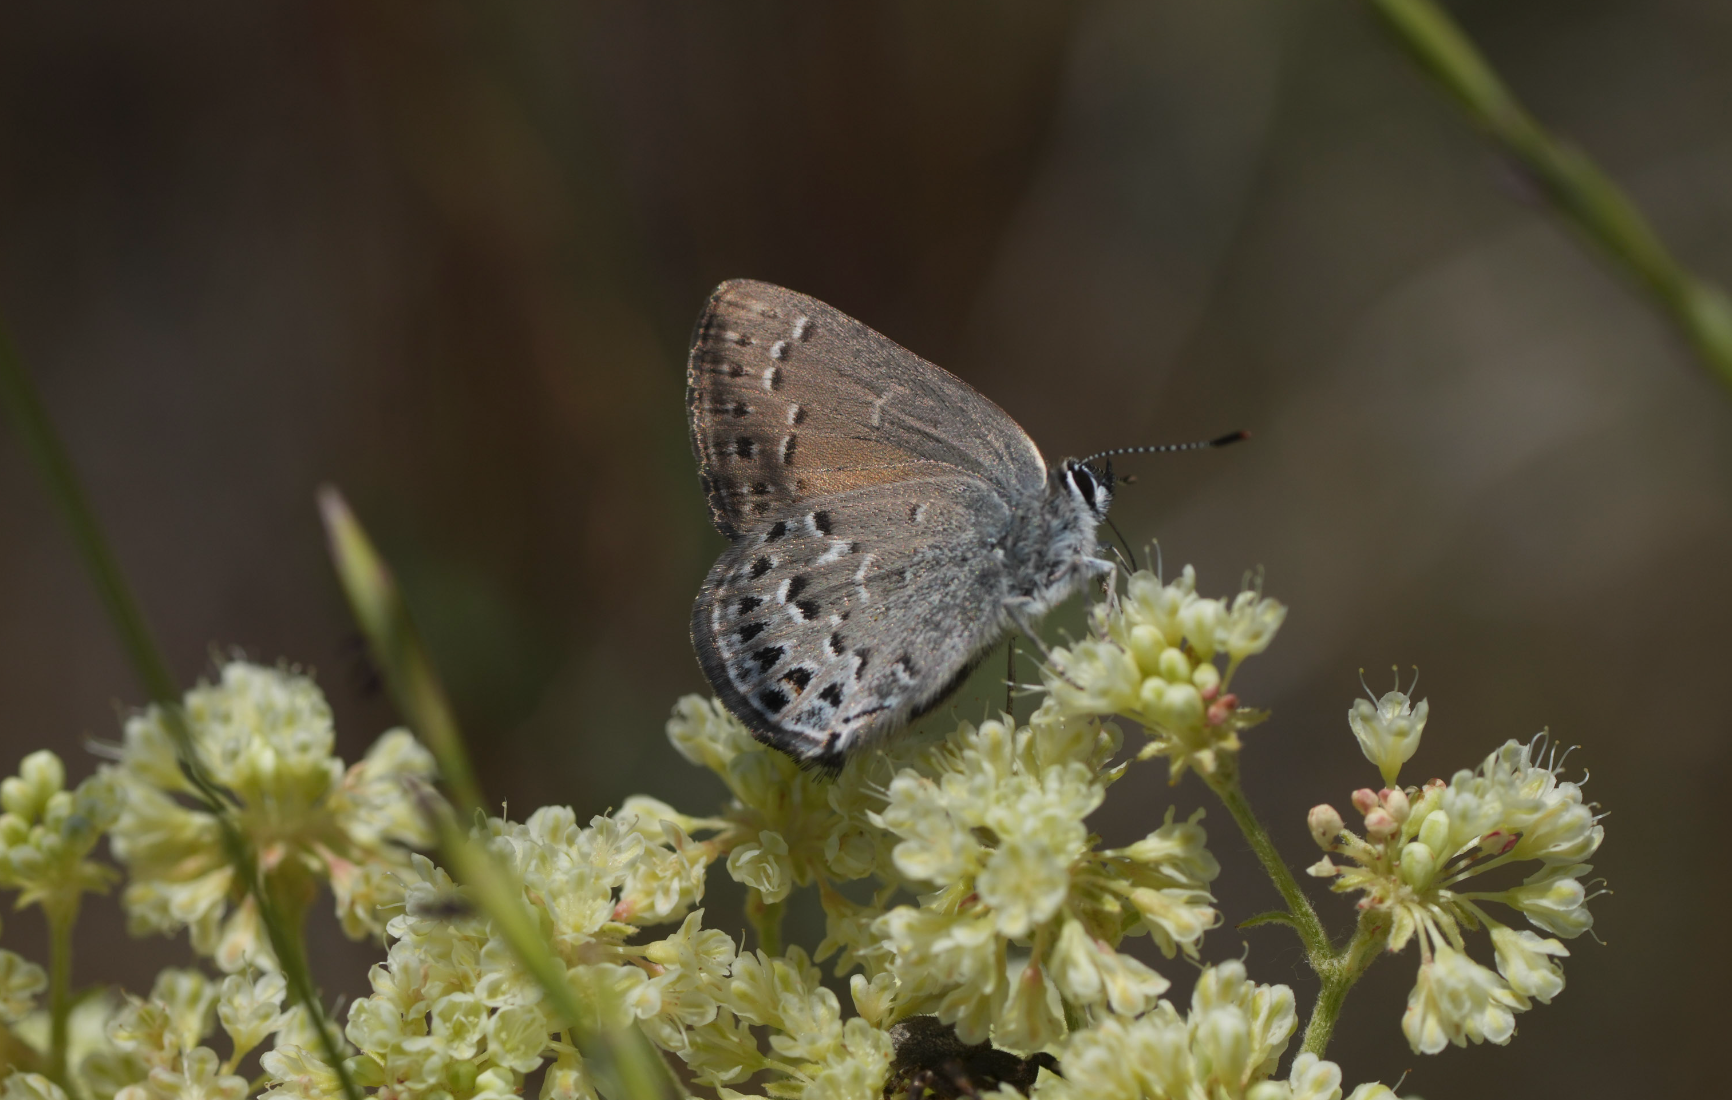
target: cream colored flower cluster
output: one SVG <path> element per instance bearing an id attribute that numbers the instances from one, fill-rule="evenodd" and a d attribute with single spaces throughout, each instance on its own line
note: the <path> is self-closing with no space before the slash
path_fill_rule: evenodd
<path id="1" fill-rule="evenodd" d="M 1042 672 L 1047 698 L 1021 727 L 1007 717 L 902 738 L 851 758 L 837 777 L 816 776 L 758 742 L 714 700 L 681 699 L 666 727 L 675 748 L 724 782 L 728 798 L 713 816 L 691 816 L 645 795 L 585 822 L 568 807 L 476 822 L 474 837 L 520 892 L 588 1015 L 561 1020 L 487 915 L 422 850 L 432 839 L 414 792 L 432 780 L 432 758 L 403 730 L 389 732 L 352 768 L 335 758 L 330 709 L 309 677 L 237 661 L 185 696 L 185 723 L 269 887 L 293 917 L 328 886 L 350 935 L 381 934 L 387 950 L 336 1036 L 347 1072 L 372 1100 L 516 1100 L 539 1072 L 541 1100 L 593 1100 L 599 1076 L 577 1047 L 578 1030 L 635 1028 L 723 1100 L 883 1100 L 887 1080 L 930 1080 L 905 1062 L 895 1025 L 919 1015 L 954 1044 L 1020 1068 L 982 1085 L 1000 1100 L 1066 1100 L 1343 1100 L 1341 1068 L 1309 1052 L 1279 1065 L 1297 1027 L 1292 990 L 1252 982 L 1239 961 L 1201 968 L 1187 1011 L 1166 998 L 1169 979 L 1120 948 L 1142 934 L 1167 958 L 1198 959 L 1205 934 L 1221 922 L 1210 889 L 1219 872 L 1199 819 L 1167 808 L 1162 825 L 1127 847 L 1105 848 L 1086 822 L 1139 759 L 1166 756 L 1170 779 L 1198 771 L 1256 841 L 1264 839 L 1234 778 L 1241 731 L 1263 718 L 1230 690 L 1239 663 L 1270 645 L 1286 610 L 1251 587 L 1229 599 L 1200 598 L 1190 567 L 1171 583 L 1137 571 L 1091 611 L 1089 637 L 1053 652 Z M 63 1072 L 25 1061 L 0 1080 L 0 1100 L 339 1100 L 343 1089 L 306 1014 L 284 1006 L 285 984 L 214 819 L 192 797 L 164 714 L 153 708 L 129 720 L 119 761 L 69 792 L 59 759 L 35 753 L 0 788 L 0 885 L 63 915 L 112 874 L 88 857 L 105 830 L 128 879 L 123 899 L 135 932 L 188 932 L 193 948 L 228 974 L 219 984 L 195 971 L 165 970 L 148 998 L 87 997 L 71 1011 Z M 1514 1014 L 1561 991 L 1561 940 L 1502 925 L 1484 907 L 1501 903 L 1554 937 L 1574 938 L 1592 927 L 1583 879 L 1603 836 L 1594 814 L 1539 742 L 1506 744 L 1473 770 L 1415 788 L 1396 784 L 1422 736 L 1429 709 L 1398 690 L 1354 706 L 1348 723 L 1386 785 L 1353 793 L 1357 832 L 1329 805 L 1313 809 L 1308 824 L 1327 854 L 1311 871 L 1359 897 L 1360 933 L 1342 949 L 1313 921 L 1307 952 L 1321 975 L 1417 940 L 1422 964 L 1402 1025 L 1416 1051 L 1511 1037 Z M 37 1053 L 52 1045 L 43 968 L 0 950 L 0 1026 Z M 746 888 L 760 949 L 746 952 L 725 930 L 703 926 L 707 875 L 717 866 Z M 782 907 L 800 889 L 814 889 L 828 919 L 815 952 L 779 945 Z M 1477 876 L 1514 863 L 1531 872 L 1519 885 L 1474 890 Z M 1150 739 L 1128 760 L 1111 715 L 1136 720 Z M 1496 970 L 1469 959 L 1465 931 L 1489 929 Z M 1347 1100 L 1396 1100 L 1385 1085 L 1358 1086 Z M 249 1085 L 240 1069 L 255 1050 L 264 1075 Z M 208 1044 L 220 1022 L 228 1054 Z"/>
<path id="2" fill-rule="evenodd" d="M 1271 1079 L 1296 1027 L 1294 997 L 1288 986 L 1251 983 L 1241 962 L 1231 961 L 1205 969 L 1198 978 L 1186 1016 L 1165 999 L 1141 1017 L 1110 1016 L 1068 1036 L 1058 1046 L 1062 1075 L 1042 1075 L 1031 1094 L 1033 1100 L 1317 1100 L 1342 1100 L 1341 1071 L 1334 1063 L 1304 1053 L 1295 1058 L 1286 1081 Z M 1356 1087 L 1349 1100 L 1396 1100 L 1386 1086 L 1369 1084 Z M 1015 1096 L 1014 1090 L 999 1090 L 1000 1099 Z"/>
<path id="3" fill-rule="evenodd" d="M 1386 918 L 1389 950 L 1398 951 L 1417 940 L 1422 964 L 1402 1022 L 1413 1050 L 1433 1054 L 1451 1043 L 1510 1041 L 1516 1016 L 1535 1000 L 1547 1003 L 1564 988 L 1562 971 L 1555 959 L 1570 954 L 1560 940 L 1510 928 L 1482 908 L 1488 902 L 1507 906 L 1553 937 L 1576 938 L 1593 927 L 1583 880 L 1604 833 L 1577 784 L 1559 779 L 1560 765 L 1541 736 L 1526 744 L 1511 740 L 1489 755 L 1476 770 L 1461 770 L 1447 783 L 1437 778 L 1420 787 L 1356 790 L 1352 805 L 1363 818 L 1362 833 L 1345 829 L 1341 814 L 1328 804 L 1313 808 L 1309 818 L 1312 834 L 1328 854 L 1309 870 L 1340 892 L 1360 892 L 1359 910 Z M 1357 706 L 1350 716 L 1365 752 L 1391 782 L 1418 739 L 1427 707 L 1392 691 L 1374 707 Z M 1472 889 L 1476 877 L 1510 864 L 1529 870 L 1522 883 L 1501 889 Z M 1488 929 L 1497 970 L 1469 958 L 1463 930 Z M 1392 768 L 1390 745 L 1403 746 Z M 1334 862 L 1337 854 L 1351 861 L 1346 867 Z"/>
<path id="4" fill-rule="evenodd" d="M 184 716 L 195 747 L 216 785 L 232 797 L 235 823 L 256 848 L 259 865 L 279 893 L 296 901 L 309 900 L 322 883 L 330 885 L 344 929 L 354 938 L 383 930 L 383 911 L 399 903 L 408 847 L 427 847 L 431 833 L 403 781 L 432 779 L 433 759 L 406 730 L 391 730 L 377 741 L 362 761 L 346 769 L 336 756 L 330 707 L 310 677 L 236 660 L 222 667 L 219 683 L 193 688 L 185 697 Z M 153 706 L 127 721 L 119 765 L 108 773 L 121 790 L 124 805 L 111 837 L 113 853 L 129 874 L 123 898 L 133 933 L 190 931 L 192 946 L 227 972 L 275 965 L 253 901 L 237 878 L 215 818 L 192 803 L 193 787 L 182 772 L 165 714 Z"/>
<path id="5" fill-rule="evenodd" d="M 1042 670 L 1045 686 L 1063 714 L 1071 716 L 1121 715 L 1137 722 L 1151 738 L 1143 756 L 1166 755 L 1174 781 L 1191 767 L 1210 775 L 1219 767 L 1218 754 L 1238 751 L 1240 732 L 1266 717 L 1265 712 L 1244 708 L 1229 686 L 1242 660 L 1266 650 L 1286 617 L 1286 607 L 1250 586 L 1228 600 L 1198 596 L 1194 569 L 1187 565 L 1176 580 L 1168 584 L 1147 570 L 1135 572 L 1090 613 L 1091 635 L 1068 647 L 1053 650 L 1051 663 Z"/>
<path id="6" fill-rule="evenodd" d="M 247 1080 L 235 1072 L 249 1053 L 280 1032 L 292 1037 L 305 1030 L 302 1013 L 283 1010 L 284 979 L 274 972 L 230 974 L 217 984 L 198 971 L 170 968 L 158 975 L 149 997 L 117 999 L 104 993 L 83 999 L 70 1018 L 70 1074 L 78 1095 L 89 1100 L 242 1100 L 250 1091 Z M 4 1081 L 4 1095 L 14 1100 L 67 1100 L 67 1093 L 57 1084 L 37 1074 L 14 1073 Z M 18 1028 L 20 1037 L 38 1046 L 46 1046 L 48 1023 L 46 1014 L 38 1013 Z M 219 1026 L 228 1039 L 229 1054 L 224 1058 L 207 1043 Z"/>
<path id="7" fill-rule="evenodd" d="M 53 912 L 76 905 L 83 892 L 105 892 L 115 877 L 112 870 L 87 858 L 107 829 L 114 824 L 121 808 L 120 792 L 109 774 L 89 776 L 72 791 L 65 790 L 65 767 L 55 754 L 45 750 L 28 754 L 21 763 L 19 775 L 0 782 L 0 888 L 18 889 L 17 908 L 38 904 Z"/>
<path id="8" fill-rule="evenodd" d="M 21 763 L 19 774 L 0 782 L 0 888 L 17 890 L 16 909 L 39 904 L 55 921 L 70 920 L 85 892 L 104 892 L 115 878 L 113 871 L 87 857 L 119 815 L 120 799 L 116 786 L 106 774 L 89 777 L 70 792 L 65 789 L 65 767 L 55 754 L 45 750 L 28 754 Z M 34 1009 L 38 995 L 47 989 L 47 975 L 41 967 L 8 950 L 0 949 L 0 1024 L 17 1023 Z"/>
<path id="9" fill-rule="evenodd" d="M 1066 1034 L 1065 1009 L 1082 1020 L 1107 1012 L 1134 1016 L 1152 1007 L 1169 982 L 1144 964 L 1116 950 L 1125 934 L 1149 934 L 1168 958 L 1181 949 L 1193 957 L 1204 933 L 1220 921 L 1207 887 L 1219 870 L 1197 822 L 1168 823 L 1132 846 L 1102 850 L 1083 824 L 1125 769 L 1110 763 L 1120 747 L 1117 731 L 1091 720 L 1066 719 L 1048 702 L 1019 730 L 996 720 L 962 727 L 892 779 L 884 807 L 871 818 L 897 840 L 891 857 L 900 876 L 920 890 L 937 889 L 874 918 L 869 931 L 883 941 L 899 1013 L 930 1012 L 955 1025 L 963 1042 L 992 1038 L 1001 1046 L 1024 1051 L 1040 1050 Z M 861 956 L 875 950 L 869 943 L 849 944 Z"/>

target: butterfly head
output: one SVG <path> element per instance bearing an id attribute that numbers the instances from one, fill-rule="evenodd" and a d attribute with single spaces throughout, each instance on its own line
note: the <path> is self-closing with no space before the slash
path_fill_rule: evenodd
<path id="1" fill-rule="evenodd" d="M 1086 462 L 1068 458 L 1061 465 L 1060 472 L 1062 483 L 1080 513 L 1092 516 L 1096 522 L 1105 518 L 1112 499 L 1115 480 L 1110 460 L 1100 459 Z"/>

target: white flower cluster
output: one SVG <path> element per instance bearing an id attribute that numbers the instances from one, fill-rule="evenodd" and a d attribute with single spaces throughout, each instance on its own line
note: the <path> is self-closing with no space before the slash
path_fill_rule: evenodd
<path id="1" fill-rule="evenodd" d="M 223 666 L 219 683 L 187 691 L 183 711 L 198 755 L 215 783 L 233 797 L 235 824 L 256 847 L 260 870 L 289 894 L 309 897 L 322 881 L 331 885 L 344 930 L 356 938 L 383 930 L 382 910 L 400 903 L 399 878 L 409 862 L 406 847 L 426 847 L 431 835 L 403 780 L 430 780 L 435 770 L 431 756 L 406 730 L 391 730 L 377 741 L 362 761 L 347 769 L 333 754 L 334 734 L 329 707 L 312 679 L 291 671 L 235 661 Z M 193 788 L 181 770 L 165 714 L 153 706 L 127 721 L 120 765 L 108 772 L 125 798 L 110 842 L 115 856 L 130 876 L 123 898 L 133 933 L 189 931 L 193 947 L 228 972 L 276 965 L 253 903 L 235 873 L 215 818 L 189 803 Z"/>
<path id="2" fill-rule="evenodd" d="M 1403 1019 L 1403 1029 L 1415 1052 L 1436 1053 L 1450 1043 L 1508 1042 L 1514 1031 L 1514 1014 L 1531 1008 L 1531 1000 L 1548 1002 L 1563 989 L 1562 970 L 1554 960 L 1570 953 L 1559 940 L 1509 928 L 1482 908 L 1488 901 L 1516 909 L 1534 926 L 1564 938 L 1578 937 L 1593 926 L 1583 879 L 1604 832 L 1576 784 L 1558 779 L 1559 765 L 1540 738 L 1525 744 L 1511 740 L 1487 757 L 1478 769 L 1459 771 L 1448 783 L 1435 779 L 1421 787 L 1356 790 L 1352 803 L 1363 818 L 1363 836 L 1345 829 L 1340 813 L 1326 804 L 1313 808 L 1308 819 L 1314 837 L 1328 854 L 1310 872 L 1332 880 L 1332 890 L 1360 893 L 1359 910 L 1386 918 L 1389 950 L 1398 951 L 1417 938 L 1423 961 Z M 1425 707 L 1412 708 L 1406 695 L 1392 691 L 1353 729 L 1364 745 L 1387 746 L 1404 740 L 1389 734 L 1388 725 L 1409 724 L 1416 742 Z M 1474 878 L 1513 863 L 1533 868 L 1521 884 L 1498 890 L 1470 890 Z M 1497 964 L 1495 971 L 1469 958 L 1462 931 L 1488 928 Z M 1383 768 L 1392 755 L 1367 748 L 1367 756 Z M 1346 856 L 1353 864 L 1340 867 L 1332 856 Z"/>
<path id="3" fill-rule="evenodd" d="M 122 1003 L 105 994 L 86 998 L 74 1009 L 70 1021 L 69 1059 L 72 1082 L 79 1095 L 94 1100 L 241 1100 L 250 1092 L 246 1079 L 235 1072 L 245 1057 L 273 1035 L 298 1027 L 299 1012 L 283 1012 L 284 980 L 278 973 L 230 974 L 217 984 L 198 971 L 171 968 L 158 975 L 149 998 L 129 997 Z M 57 1084 L 36 1074 L 14 1073 L 0 1086 L 12 1100 L 67 1100 L 67 1093 Z M 37 1013 L 18 1029 L 20 1037 L 40 1049 L 47 1048 L 47 1014 Z M 206 1043 L 219 1024 L 229 1040 L 230 1054 L 224 1059 Z"/>
<path id="4" fill-rule="evenodd" d="M 1259 985 L 1248 980 L 1243 964 L 1234 960 L 1202 970 L 1194 990 L 1189 1014 L 1182 1016 L 1170 1002 L 1161 1001 L 1149 1012 L 1137 1018 L 1110 1016 L 1068 1036 L 1058 1047 L 1063 1076 L 1042 1074 L 1030 1096 L 1039 1100 L 1342 1100 L 1341 1071 L 1334 1063 L 1303 1053 L 1294 1060 L 1287 1081 L 1270 1079 L 1296 1027 L 1293 992 L 1287 987 Z M 1369 1084 L 1356 1087 L 1349 1100 L 1394 1100 L 1394 1094 L 1383 1085 Z M 1014 1090 L 1000 1089 L 1001 1099 L 1014 1095 Z"/>
<path id="5" fill-rule="evenodd" d="M 1218 754 L 1238 751 L 1238 733 L 1266 717 L 1264 712 L 1243 708 L 1229 686 L 1241 661 L 1268 648 L 1286 616 L 1286 607 L 1250 586 L 1229 600 L 1197 596 L 1195 571 L 1188 565 L 1170 585 L 1146 569 L 1129 575 L 1121 595 L 1115 588 L 1109 599 L 1092 609 L 1090 636 L 1068 647 L 1055 649 L 1042 677 L 1051 697 L 1066 716 L 1122 715 L 1139 723 L 1152 738 L 1143 756 L 1166 755 L 1174 781 L 1190 767 L 1211 775 L 1218 767 Z"/>
<path id="6" fill-rule="evenodd" d="M 114 824 L 121 808 L 120 792 L 110 776 L 102 773 L 88 778 L 72 791 L 65 790 L 65 767 L 54 753 L 44 750 L 25 756 L 18 775 L 0 782 L 0 869 L 0 888 L 18 889 L 17 908 L 38 904 L 54 914 L 76 906 L 83 892 L 105 892 L 115 877 L 112 870 L 87 858 L 105 831 Z"/>
<path id="7" fill-rule="evenodd" d="M 1116 950 L 1123 935 L 1149 933 L 1168 958 L 1180 949 L 1194 956 L 1204 932 L 1220 921 L 1207 888 L 1219 870 L 1196 820 L 1166 825 L 1126 848 L 1099 850 L 1083 823 L 1125 768 L 1108 766 L 1120 746 L 1118 732 L 1095 721 L 1063 718 L 1050 700 L 1019 730 L 998 721 L 963 726 L 890 781 L 886 804 L 871 819 L 895 837 L 894 868 L 905 881 L 937 890 L 876 916 L 868 927 L 854 912 L 852 926 L 833 925 L 832 937 L 869 961 L 877 950 L 885 967 L 870 979 L 892 981 L 898 1014 L 930 1012 L 955 1025 L 959 1039 L 972 1044 L 991 1036 L 1002 1048 L 1040 1050 L 1066 1034 L 1065 1009 L 1084 1020 L 1106 1012 L 1135 1016 L 1151 1007 L 1169 983 L 1146 965 Z"/>
<path id="8" fill-rule="evenodd" d="M 1343 1100 L 1341 1068 L 1308 1052 L 1279 1067 L 1297 1026 L 1291 990 L 1252 982 L 1238 961 L 1202 968 L 1186 1012 L 1167 999 L 1168 979 L 1120 949 L 1126 937 L 1146 934 L 1166 958 L 1196 959 L 1205 933 L 1221 921 L 1209 889 L 1219 873 L 1196 812 L 1122 848 L 1104 848 L 1085 823 L 1131 766 L 1110 715 L 1135 719 L 1150 737 L 1137 759 L 1166 756 L 1171 779 L 1197 770 L 1245 823 L 1235 774 L 1240 732 L 1263 718 L 1229 691 L 1239 663 L 1270 645 L 1286 610 L 1251 587 L 1228 600 L 1200 598 L 1189 567 L 1172 584 L 1138 571 L 1091 611 L 1089 637 L 1053 653 L 1042 674 L 1048 697 L 1023 727 L 1005 717 L 856 754 L 834 779 L 812 774 L 757 741 L 714 700 L 681 699 L 666 729 L 676 749 L 723 780 L 729 799 L 715 816 L 693 817 L 644 795 L 586 823 L 563 806 L 476 823 L 476 838 L 515 883 L 587 1014 L 561 1020 L 490 920 L 422 849 L 432 837 L 410 790 L 432 780 L 433 761 L 406 731 L 390 731 L 352 768 L 334 757 L 330 709 L 308 677 L 237 661 L 186 696 L 185 719 L 201 758 L 272 890 L 298 909 L 328 884 L 348 933 L 383 935 L 388 951 L 336 1036 L 348 1074 L 374 1100 L 516 1100 L 539 1072 L 541 1100 L 594 1100 L 597 1086 L 573 1031 L 635 1027 L 723 1100 L 882 1100 L 888 1088 L 926 1090 L 934 1072 L 897 1047 L 912 1017 L 988 1067 L 979 1095 L 1032 1100 Z M 119 763 L 67 792 L 59 759 L 37 752 L 0 789 L 0 885 L 63 915 L 112 876 L 88 855 L 105 830 L 129 880 L 123 899 L 135 932 L 188 930 L 193 947 L 227 973 L 219 985 L 195 971 L 164 970 L 148 998 L 85 997 L 49 1076 L 18 1070 L 0 1079 L 0 1100 L 341 1100 L 342 1087 L 305 1012 L 284 1009 L 284 982 L 213 818 L 195 803 L 161 711 L 131 718 Z M 1505 927 L 1484 909 L 1495 901 L 1555 937 L 1574 938 L 1592 927 L 1582 880 L 1603 833 L 1593 813 L 1539 743 L 1507 743 L 1475 769 L 1416 788 L 1396 785 L 1429 715 L 1399 689 L 1351 710 L 1349 725 L 1386 785 L 1352 795 L 1364 828 L 1350 832 L 1332 806 L 1312 809 L 1308 825 L 1327 854 L 1310 872 L 1359 897 L 1361 945 L 1418 943 L 1422 962 L 1402 1025 L 1415 1051 L 1511 1037 L 1516 1013 L 1561 991 L 1561 940 Z M 0 1024 L 39 1054 L 51 1047 L 43 969 L 0 950 Z M 707 873 L 717 864 L 746 888 L 760 949 L 748 952 L 702 918 Z M 777 944 L 782 904 L 799 888 L 815 888 L 828 919 L 815 953 Z M 1519 863 L 1531 871 L 1520 885 L 1473 891 L 1477 875 Z M 1472 961 L 1463 933 L 1488 928 L 1497 969 Z M 1347 1100 L 1396 1100 L 1385 1085 L 1365 1084 Z M 258 1082 L 241 1077 L 242 1061 L 264 1047 Z M 206 1043 L 219 1024 L 230 1040 L 226 1058 Z"/>

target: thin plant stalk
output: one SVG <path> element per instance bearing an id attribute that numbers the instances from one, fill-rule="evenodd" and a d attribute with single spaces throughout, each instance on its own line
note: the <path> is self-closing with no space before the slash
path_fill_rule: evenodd
<path id="1" fill-rule="evenodd" d="M 1582 235 L 1643 288 L 1668 313 L 1719 382 L 1732 389 L 1732 301 L 1720 287 L 1695 275 L 1677 262 L 1635 204 L 1587 155 L 1551 135 L 1521 104 L 1453 18 L 1433 0 L 1367 0 L 1383 25 L 1491 140 L 1526 172 L 1545 198 Z"/>
<path id="2" fill-rule="evenodd" d="M 604 1094 L 624 1100 L 658 1100 L 674 1093 L 674 1082 L 665 1062 L 636 1027 L 615 1031 L 600 1027 L 571 984 L 566 965 L 546 939 L 535 914 L 523 900 L 523 885 L 468 834 L 460 822 L 473 821 L 483 810 L 482 798 L 455 717 L 390 571 L 339 492 L 328 487 L 320 491 L 319 502 L 333 561 L 353 612 L 398 707 L 432 751 L 453 798 L 449 805 L 426 788 L 416 793 L 435 826 L 443 864 L 468 888 L 471 900 L 490 918 L 527 972 L 537 981 L 560 1016 L 569 1023 L 574 1041 Z"/>
<path id="3" fill-rule="evenodd" d="M 0 400 L 37 467 L 51 498 L 67 524 L 110 619 L 148 696 L 160 709 L 176 746 L 178 762 L 197 796 L 219 826 L 227 854 L 252 897 L 292 995 L 314 1022 L 321 1039 L 322 1055 L 340 1081 L 346 1100 L 363 1100 L 328 1024 L 301 946 L 299 929 L 289 927 L 260 875 L 254 849 L 234 823 L 229 801 L 204 768 L 188 727 L 173 678 L 34 385 L 16 354 L 4 325 L 0 323 Z"/>
<path id="4" fill-rule="evenodd" d="M 72 976 L 72 932 L 78 915 L 79 901 L 75 898 L 68 902 L 45 906 L 44 913 L 48 926 L 50 943 L 49 991 L 50 995 L 50 1037 L 47 1075 L 71 1095 L 76 1095 L 68 1072 L 68 1039 L 70 1014 L 73 1003 Z"/>
<path id="5" fill-rule="evenodd" d="M 1386 942 L 1388 929 L 1371 913 L 1361 914 L 1360 922 L 1353 937 L 1320 974 L 1322 984 L 1304 1033 L 1300 1052 L 1323 1057 L 1349 991 L 1374 961 Z"/>
<path id="6" fill-rule="evenodd" d="M 779 955 L 782 951 L 782 929 L 786 906 L 785 900 L 771 903 L 765 901 L 761 892 L 754 888 L 748 891 L 746 903 L 746 915 L 755 932 L 758 948 L 770 956 Z"/>
<path id="7" fill-rule="evenodd" d="M 1237 776 L 1237 760 L 1230 754 L 1222 754 L 1220 763 L 1214 772 L 1203 775 L 1204 781 L 1222 801 L 1287 905 L 1287 923 L 1298 933 L 1315 970 L 1334 954 L 1329 937 L 1318 916 L 1280 855 L 1267 831 L 1261 824 L 1245 796 Z"/>
<path id="8" fill-rule="evenodd" d="M 1328 933 L 1245 796 L 1238 778 L 1236 757 L 1228 753 L 1213 772 L 1202 775 L 1205 782 L 1222 801 L 1286 904 L 1286 913 L 1272 914 L 1258 921 L 1273 919 L 1291 926 L 1300 937 L 1309 964 L 1321 981 L 1321 988 L 1306 1027 L 1302 1050 L 1322 1057 L 1350 990 L 1376 958 L 1388 932 L 1371 913 L 1363 915 L 1352 939 L 1339 949 L 1333 946 Z"/>

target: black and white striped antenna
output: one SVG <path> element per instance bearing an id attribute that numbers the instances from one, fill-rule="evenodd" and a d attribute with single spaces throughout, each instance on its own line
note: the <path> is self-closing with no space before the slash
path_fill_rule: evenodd
<path id="1" fill-rule="evenodd" d="M 1079 461 L 1085 464 L 1103 458 L 1121 455 L 1176 452 L 1224 447 L 1250 438 L 1250 431 L 1240 430 L 1210 440 L 1176 444 L 1167 444 L 1120 448 L 1097 453 Z"/>

